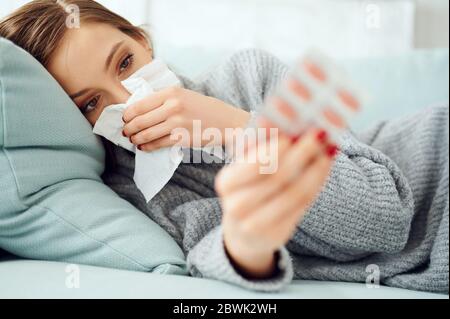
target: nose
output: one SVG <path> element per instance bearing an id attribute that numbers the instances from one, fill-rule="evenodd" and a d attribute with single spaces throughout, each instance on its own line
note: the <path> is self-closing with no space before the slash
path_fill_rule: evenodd
<path id="1" fill-rule="evenodd" d="M 123 85 L 119 84 L 115 86 L 114 87 L 110 93 L 111 99 L 111 104 L 122 104 L 126 103 L 129 99 L 131 95 Z"/>

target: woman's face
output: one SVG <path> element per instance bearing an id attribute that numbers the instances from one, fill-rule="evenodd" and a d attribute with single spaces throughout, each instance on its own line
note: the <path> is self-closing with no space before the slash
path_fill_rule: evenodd
<path id="1" fill-rule="evenodd" d="M 140 41 L 130 37 L 114 27 L 104 24 L 84 24 L 81 28 L 69 30 L 60 46 L 52 56 L 48 70 L 60 84 L 73 100 L 92 125 L 94 126 L 106 106 L 125 103 L 131 94 L 122 86 L 121 82 L 129 77 L 139 69 L 152 61 L 152 52 L 146 40 Z"/>

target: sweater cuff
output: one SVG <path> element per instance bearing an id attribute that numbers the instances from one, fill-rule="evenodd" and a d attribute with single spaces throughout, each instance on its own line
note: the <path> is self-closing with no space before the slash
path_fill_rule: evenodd
<path id="1" fill-rule="evenodd" d="M 282 248 L 278 254 L 278 269 L 275 276 L 271 278 L 259 280 L 255 279 L 249 279 L 244 277 L 236 270 L 228 256 L 224 245 L 222 227 L 217 227 L 204 238 L 197 245 L 188 255 L 188 265 L 190 272 L 193 276 L 218 280 L 233 284 L 251 290 L 265 292 L 273 292 L 281 290 L 292 282 L 293 276 L 293 266 L 289 253 L 286 248 Z"/>

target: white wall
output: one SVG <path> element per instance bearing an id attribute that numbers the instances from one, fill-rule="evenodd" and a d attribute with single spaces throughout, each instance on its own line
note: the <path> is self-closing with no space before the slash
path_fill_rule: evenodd
<path id="1" fill-rule="evenodd" d="M 195 46 L 200 45 L 216 47 L 227 45 L 227 48 L 246 46 L 257 46 L 273 48 L 286 54 L 285 46 L 290 43 L 292 51 L 311 45 L 332 49 L 336 55 L 352 55 L 386 53 L 412 48 L 449 47 L 449 0 L 443 0 L 98 0 L 137 24 L 152 23 L 154 35 L 162 40 L 162 47 L 170 44 Z M 0 17 L 4 16 L 30 0 L 0 0 Z M 380 16 L 380 28 L 367 29 L 364 25 L 370 17 L 371 4 L 378 5 Z M 290 28 L 295 30 L 295 34 L 285 32 Z"/>
<path id="2" fill-rule="evenodd" d="M 382 1 L 370 1 L 348 0 L 190 0 L 153 0 L 149 14 L 156 42 L 163 46 L 180 48 L 201 47 L 224 51 L 252 46 L 267 49 L 283 57 L 290 58 L 310 47 L 317 47 L 333 56 L 361 56 L 400 53 L 414 48 L 414 2 L 410 0 Z"/>
<path id="3" fill-rule="evenodd" d="M 20 6 L 30 1 L 28 0 L 0 0 L 0 18 L 3 17 Z"/>
<path id="4" fill-rule="evenodd" d="M 419 48 L 449 47 L 449 0 L 417 0 L 416 28 L 415 33 L 415 45 Z"/>
<path id="5" fill-rule="evenodd" d="M 108 8 L 118 13 L 124 17 L 131 21 L 135 24 L 145 24 L 148 20 L 148 13 L 150 4 L 150 0 L 96 0 L 100 3 L 104 5 Z"/>

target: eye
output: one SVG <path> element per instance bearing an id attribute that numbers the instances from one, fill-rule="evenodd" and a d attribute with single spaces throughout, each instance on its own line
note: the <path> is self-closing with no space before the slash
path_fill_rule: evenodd
<path id="1" fill-rule="evenodd" d="M 132 64 L 134 59 L 134 55 L 133 54 L 129 54 L 122 62 L 119 67 L 119 72 L 122 73 L 128 69 Z"/>
<path id="2" fill-rule="evenodd" d="M 95 110 L 98 105 L 100 98 L 98 95 L 97 97 L 96 97 L 92 99 L 86 104 L 85 104 L 81 110 L 83 114 L 87 114 Z"/>

